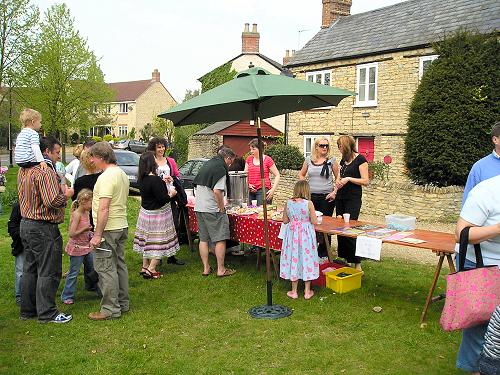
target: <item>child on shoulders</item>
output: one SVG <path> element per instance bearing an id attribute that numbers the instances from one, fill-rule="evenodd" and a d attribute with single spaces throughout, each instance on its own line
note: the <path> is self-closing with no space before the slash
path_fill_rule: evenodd
<path id="1" fill-rule="evenodd" d="M 20 121 L 23 127 L 16 140 L 15 155 L 15 162 L 22 168 L 29 168 L 40 164 L 44 171 L 47 167 L 43 155 L 40 149 L 40 140 L 38 132 L 41 127 L 41 115 L 39 112 L 32 109 L 26 108 L 20 113 Z"/>
<path id="2" fill-rule="evenodd" d="M 297 289 L 299 280 L 303 280 L 305 285 L 304 294 L 304 299 L 309 299 L 315 294 L 311 289 L 311 281 L 319 278 L 319 267 L 316 237 L 314 226 L 317 222 L 314 206 L 310 200 L 310 189 L 307 181 L 301 180 L 296 183 L 293 192 L 293 197 L 287 201 L 283 215 L 283 223 L 287 224 L 282 244 L 282 249 L 280 261 L 280 276 L 284 279 L 290 280 L 292 285 L 292 290 L 287 292 L 287 296 L 293 299 L 298 299 L 298 294 Z"/>

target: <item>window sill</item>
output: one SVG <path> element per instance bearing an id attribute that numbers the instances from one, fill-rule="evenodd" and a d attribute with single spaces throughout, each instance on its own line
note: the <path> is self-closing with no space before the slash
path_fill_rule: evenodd
<path id="1" fill-rule="evenodd" d="M 352 108 L 373 108 L 378 106 L 375 102 L 375 104 L 362 103 L 359 103 L 352 105 Z"/>
<path id="2" fill-rule="evenodd" d="M 310 112 L 325 110 L 330 110 L 337 107 L 333 106 L 327 106 L 325 107 L 320 107 L 307 110 L 304 110 L 304 112 Z"/>

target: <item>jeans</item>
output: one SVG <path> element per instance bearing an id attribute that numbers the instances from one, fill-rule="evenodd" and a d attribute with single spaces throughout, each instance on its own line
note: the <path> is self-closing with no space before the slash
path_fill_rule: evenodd
<path id="1" fill-rule="evenodd" d="M 257 200 L 257 204 L 260 205 L 264 204 L 263 203 L 263 194 L 262 189 L 259 189 L 255 192 L 249 192 L 249 202 L 250 204 L 252 200 Z M 269 204 L 272 204 L 272 199 L 265 201 Z M 270 189 L 266 189 L 266 193 L 268 190 Z"/>
<path id="2" fill-rule="evenodd" d="M 63 241 L 57 224 L 41 221 L 35 221 L 26 219 L 22 219 L 20 227 L 20 233 L 24 248 L 25 258 L 23 273 L 21 280 L 21 301 L 20 316 L 27 318 L 38 317 L 38 320 L 43 322 L 50 321 L 59 314 L 55 301 L 56 294 L 60 281 L 62 273 L 62 249 Z"/>
<path id="3" fill-rule="evenodd" d="M 112 251 L 95 250 L 94 259 L 94 267 L 99 276 L 99 287 L 102 293 L 101 308 L 101 312 L 106 315 L 114 317 L 119 317 L 121 313 L 129 310 L 128 275 L 128 270 L 125 261 L 124 248 L 128 235 L 128 228 L 116 230 L 104 231 L 103 236 L 105 241 L 101 243 L 100 247 Z"/>
<path id="4" fill-rule="evenodd" d="M 22 279 L 25 256 L 26 253 L 23 250 L 23 252 L 16 256 L 15 259 L 15 297 L 16 303 L 20 304 L 21 298 L 21 279 Z"/>
<path id="5" fill-rule="evenodd" d="M 461 330 L 462 331 L 462 340 L 459 349 L 456 362 L 456 367 L 469 372 L 479 372 L 479 366 L 478 364 L 481 351 L 485 341 L 484 338 L 488 324 L 487 323 Z M 475 268 L 477 264 L 467 259 L 465 261 L 465 269 Z M 458 271 L 459 263 L 458 254 L 456 257 L 456 266 Z"/>
<path id="6" fill-rule="evenodd" d="M 77 283 L 77 279 L 82 263 L 86 262 L 87 269 L 90 271 L 93 271 L 93 253 L 90 253 L 85 256 L 70 256 L 70 265 L 69 272 L 66 278 L 64 289 L 61 295 L 61 301 L 70 300 L 74 300 Z"/>

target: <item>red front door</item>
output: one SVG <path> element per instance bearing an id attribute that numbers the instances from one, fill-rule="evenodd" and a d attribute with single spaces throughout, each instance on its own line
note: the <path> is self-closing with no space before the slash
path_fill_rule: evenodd
<path id="1" fill-rule="evenodd" d="M 358 147 L 358 152 L 366 157 L 367 161 L 370 162 L 374 160 L 374 138 L 370 137 L 359 137 L 358 139 L 357 137 Z"/>

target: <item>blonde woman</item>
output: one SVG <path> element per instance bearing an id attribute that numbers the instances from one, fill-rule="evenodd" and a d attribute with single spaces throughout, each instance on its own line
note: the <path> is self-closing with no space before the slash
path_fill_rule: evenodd
<path id="1" fill-rule="evenodd" d="M 342 157 L 340 164 L 340 172 L 336 184 L 337 191 L 336 198 L 336 216 L 341 218 L 344 213 L 349 213 L 351 219 L 358 220 L 362 202 L 362 186 L 367 186 L 369 182 L 368 171 L 368 163 L 365 157 L 357 152 L 355 140 L 352 136 L 344 135 L 337 138 L 337 144 Z M 340 236 L 338 236 L 338 255 L 343 258 L 349 263 L 353 263 L 356 269 L 361 270 L 361 258 L 355 256 L 356 243 L 356 239 Z"/>
<path id="2" fill-rule="evenodd" d="M 83 150 L 83 144 L 79 144 L 74 148 L 73 152 L 73 156 L 75 157 L 65 168 L 65 172 L 66 172 L 65 176 L 66 180 L 68 180 L 72 186 L 74 185 L 75 177 L 77 171 L 80 164 L 80 157 Z"/>
<path id="3" fill-rule="evenodd" d="M 311 193 L 311 200 L 316 210 L 320 211 L 326 216 L 332 216 L 335 206 L 335 198 L 337 190 L 335 183 L 339 174 L 339 165 L 335 157 L 331 156 L 330 140 L 326 137 L 320 137 L 315 139 L 312 151 L 311 156 L 306 158 L 301 169 L 298 174 L 299 180 L 305 180 L 308 176 Z M 318 251 L 320 257 L 327 257 L 327 250 L 322 236 L 318 234 L 318 240 L 319 244 Z"/>

